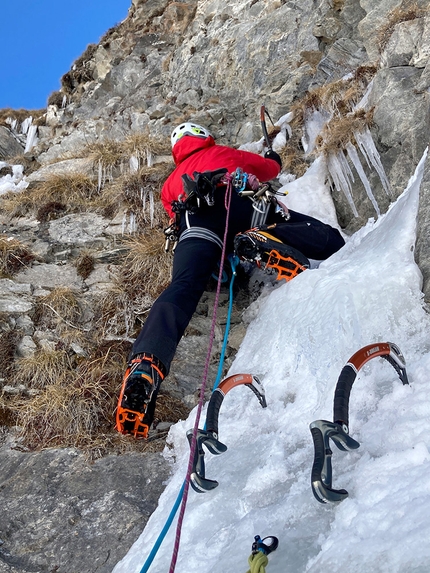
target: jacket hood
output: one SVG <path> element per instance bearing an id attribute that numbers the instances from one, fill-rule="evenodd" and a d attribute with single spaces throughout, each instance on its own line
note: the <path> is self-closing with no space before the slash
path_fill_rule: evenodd
<path id="1" fill-rule="evenodd" d="M 172 154 L 175 164 L 178 165 L 185 159 L 194 153 L 203 149 L 211 147 L 215 145 L 215 141 L 213 137 L 209 136 L 204 139 L 200 137 L 185 135 L 177 141 L 172 150 Z"/>

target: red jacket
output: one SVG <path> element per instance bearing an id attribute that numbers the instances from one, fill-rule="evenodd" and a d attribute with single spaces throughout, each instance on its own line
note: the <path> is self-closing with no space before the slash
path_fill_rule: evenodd
<path id="1" fill-rule="evenodd" d="M 181 175 L 186 174 L 192 176 L 194 172 L 211 171 L 222 168 L 226 168 L 230 174 L 240 167 L 246 173 L 255 175 L 261 182 L 265 182 L 277 176 L 280 171 L 280 165 L 274 160 L 264 158 L 257 154 L 224 146 L 216 145 L 214 139 L 210 136 L 206 139 L 190 136 L 183 136 L 175 145 L 172 152 L 176 167 L 163 186 L 161 193 L 161 198 L 163 205 L 170 217 L 175 217 L 171 207 L 172 201 L 177 201 L 180 195 L 184 193 Z"/>

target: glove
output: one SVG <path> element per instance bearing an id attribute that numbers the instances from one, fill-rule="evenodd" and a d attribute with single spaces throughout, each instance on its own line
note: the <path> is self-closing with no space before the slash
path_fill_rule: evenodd
<path id="1" fill-rule="evenodd" d="M 271 159 L 277 162 L 282 169 L 282 161 L 280 156 L 279 155 L 279 154 L 272 150 L 268 150 L 264 155 L 264 159 L 265 158 Z"/>

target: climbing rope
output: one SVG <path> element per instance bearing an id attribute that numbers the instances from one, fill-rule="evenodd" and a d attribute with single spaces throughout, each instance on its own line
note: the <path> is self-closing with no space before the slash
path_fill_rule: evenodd
<path id="1" fill-rule="evenodd" d="M 139 573 L 147 573 L 172 524 L 181 502 L 184 491 L 185 481 L 184 481 L 168 517 L 153 547 Z M 230 282 L 229 303 L 224 339 L 219 364 L 218 371 L 216 379 L 214 383 L 213 390 L 217 388 L 220 382 L 222 374 L 223 363 L 228 340 L 233 304 L 233 292 L 234 280 L 236 276 L 236 268 L 239 262 L 238 258 L 234 256 L 229 258 L 232 269 L 232 277 Z"/>
<path id="2" fill-rule="evenodd" d="M 248 563 L 250 567 L 247 573 L 265 573 L 265 568 L 268 563 L 268 556 L 261 552 L 256 553 L 258 554 L 251 554 L 248 559 Z"/>
<path id="3" fill-rule="evenodd" d="M 209 368 L 210 360 L 215 334 L 216 321 L 222 277 L 224 260 L 226 252 L 226 248 L 228 229 L 228 222 L 230 211 L 232 185 L 230 179 L 228 179 L 225 195 L 226 221 L 223 240 L 223 244 L 219 274 L 214 306 L 214 310 L 210 334 L 209 343 L 202 380 L 200 395 L 190 448 L 190 452 L 181 505 L 176 529 L 175 542 L 173 550 L 169 573 L 174 573 L 176 565 L 179 550 L 182 527 L 188 496 L 190 484 L 190 477 L 192 472 L 193 464 L 197 441 L 197 433 L 203 406 Z"/>

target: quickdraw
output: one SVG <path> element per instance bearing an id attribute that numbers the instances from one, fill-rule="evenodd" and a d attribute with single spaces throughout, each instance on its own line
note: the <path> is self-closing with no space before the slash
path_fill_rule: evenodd
<path id="1" fill-rule="evenodd" d="M 314 496 L 320 503 L 335 502 L 340 502 L 348 496 L 348 492 L 344 489 L 335 490 L 332 486 L 332 451 L 330 447 L 330 438 L 341 451 L 349 451 L 360 448 L 360 444 L 349 436 L 349 399 L 352 386 L 360 369 L 371 359 L 379 356 L 387 360 L 395 369 L 400 379 L 404 385 L 409 384 L 404 357 L 398 347 L 391 342 L 373 344 L 363 347 L 352 356 L 342 370 L 336 386 L 334 400 L 334 421 L 317 420 L 309 424 L 314 444 L 314 459 L 311 476 L 311 485 Z"/>
<path id="2" fill-rule="evenodd" d="M 197 433 L 197 445 L 195 451 L 193 462 L 193 466 L 190 478 L 191 485 L 195 491 L 200 493 L 214 489 L 219 485 L 217 481 L 206 478 L 205 472 L 204 453 L 203 447 L 204 445 L 211 454 L 218 455 L 223 453 L 227 450 L 227 446 L 218 440 L 218 417 L 221 406 L 226 394 L 233 388 L 243 384 L 250 388 L 255 394 L 260 404 L 263 408 L 267 407 L 264 389 L 258 377 L 248 374 L 237 374 L 228 377 L 222 381 L 212 394 L 208 406 L 205 426 L 204 430 L 199 429 Z M 193 430 L 187 430 L 187 437 L 190 443 L 193 435 Z"/>

